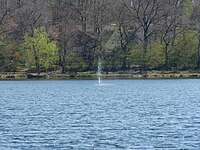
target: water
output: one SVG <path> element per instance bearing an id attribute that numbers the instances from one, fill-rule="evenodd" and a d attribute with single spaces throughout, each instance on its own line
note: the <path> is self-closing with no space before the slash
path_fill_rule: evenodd
<path id="1" fill-rule="evenodd" d="M 139 149 L 137 150 L 154 149 L 181 149 L 200 150 L 200 80 L 105 80 L 103 86 L 98 86 L 96 81 L 0 81 L 0 150 L 60 150 L 58 149 L 67 150 L 124 150 Z"/>
<path id="2" fill-rule="evenodd" d="M 98 63 L 98 68 L 97 75 L 99 86 L 101 83 L 102 69 L 100 57 Z"/>

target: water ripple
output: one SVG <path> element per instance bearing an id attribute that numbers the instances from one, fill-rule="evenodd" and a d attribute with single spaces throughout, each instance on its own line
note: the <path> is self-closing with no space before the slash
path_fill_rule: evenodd
<path id="1" fill-rule="evenodd" d="M 103 150 L 107 149 L 112 150 L 136 149 L 140 150 L 167 149 L 192 149 L 196 150 L 200 149 L 200 101 L 199 97 L 200 93 L 200 80 L 107 80 L 100 86 L 96 86 L 96 81 L 11 81 L 13 82 L 4 81 L 0 82 L 1 86 L 0 99 L 0 150 L 40 150 L 56 149 L 71 150 L 75 149 L 84 150 Z"/>

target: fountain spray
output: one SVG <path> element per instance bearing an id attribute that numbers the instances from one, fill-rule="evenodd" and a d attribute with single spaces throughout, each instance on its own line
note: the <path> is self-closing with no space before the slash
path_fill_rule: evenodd
<path id="1" fill-rule="evenodd" d="M 101 78 L 102 74 L 101 71 L 102 71 L 101 68 L 102 70 L 101 63 L 101 59 L 99 57 L 98 62 L 98 69 L 97 73 L 98 83 L 101 84 Z"/>

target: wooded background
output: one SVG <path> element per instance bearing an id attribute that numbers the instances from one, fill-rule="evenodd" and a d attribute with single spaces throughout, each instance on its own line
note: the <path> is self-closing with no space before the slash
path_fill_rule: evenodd
<path id="1" fill-rule="evenodd" d="M 102 65 L 105 71 L 114 71 L 137 70 L 143 71 L 148 70 L 192 70 L 199 69 L 200 65 L 200 4 L 199 0 L 0 0 L 0 72 L 28 71 L 31 72 L 61 71 L 64 73 L 70 71 L 93 71 L 97 70 L 98 61 L 102 60 Z"/>

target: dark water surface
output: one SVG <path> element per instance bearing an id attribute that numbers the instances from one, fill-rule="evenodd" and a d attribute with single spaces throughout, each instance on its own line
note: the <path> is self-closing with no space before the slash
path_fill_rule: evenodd
<path id="1" fill-rule="evenodd" d="M 0 150 L 74 150 L 101 150 L 136 149 L 140 150 L 159 149 L 189 149 L 200 150 L 200 80 L 108 80 L 103 82 L 104 84 L 100 86 L 96 85 L 97 81 L 0 81 Z"/>

